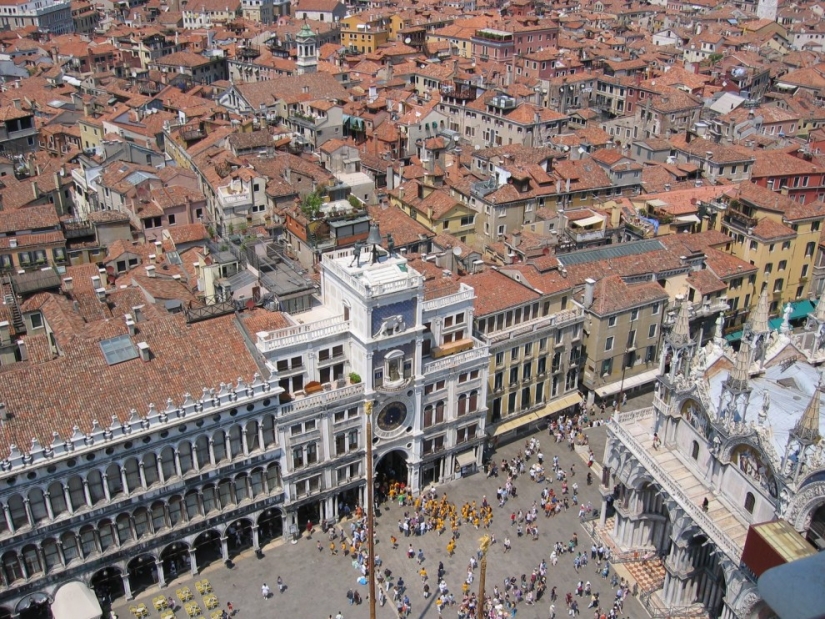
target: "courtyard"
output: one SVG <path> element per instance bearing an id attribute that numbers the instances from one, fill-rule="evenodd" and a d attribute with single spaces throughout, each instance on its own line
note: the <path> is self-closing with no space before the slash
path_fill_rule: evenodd
<path id="1" fill-rule="evenodd" d="M 556 616 L 566 615 L 565 593 L 574 592 L 578 581 L 591 582 L 593 591 L 599 592 L 603 609 L 608 611 L 616 591 L 608 579 L 603 579 L 594 561 L 576 571 L 571 553 L 561 554 L 557 566 L 550 565 L 550 555 L 555 542 L 567 544 L 575 532 L 578 537 L 580 550 L 590 555 L 591 539 L 579 520 L 577 505 L 547 519 L 539 509 L 537 541 L 527 534 L 519 538 L 509 516 L 514 512 L 529 510 L 547 484 L 560 496 L 561 484 L 552 477 L 553 456 L 558 456 L 562 469 L 569 472 L 574 465 L 575 474 L 568 483 L 578 482 L 580 502 L 601 508 L 597 474 L 591 486 L 586 485 L 587 466 L 580 451 L 570 451 L 565 443 L 556 443 L 545 429 L 499 447 L 493 455 L 495 462 L 518 455 L 532 436 L 540 440 L 548 477 L 546 483 L 533 482 L 526 473 L 516 479 L 517 496 L 499 508 L 495 491 L 506 482 L 506 476 L 487 477 L 484 472 L 437 486 L 438 498 L 444 495 L 460 509 L 462 503 L 475 501 L 479 506 L 484 495 L 493 507 L 494 518 L 489 530 L 462 523 L 454 556 L 448 556 L 446 546 L 450 536 L 434 533 L 406 538 L 398 532 L 398 522 L 409 509 L 387 502 L 376 519 L 377 542 L 374 550 L 395 578 L 403 577 L 412 606 L 411 618 L 438 618 L 435 594 L 425 599 L 417 561 L 406 558 L 408 544 L 423 551 L 431 589 L 437 591 L 436 571 L 440 560 L 444 564 L 446 584 L 459 602 L 470 558 L 476 554 L 480 539 L 486 532 L 495 536 L 497 543 L 489 547 L 486 589 L 501 588 L 506 577 L 530 575 L 543 559 L 548 562 L 547 593 L 534 605 L 518 604 L 518 617 L 546 619 L 550 616 L 550 589 L 557 587 Z M 188 585 L 205 616 L 209 616 L 194 581 L 208 578 L 223 609 L 230 601 L 240 617 L 311 617 L 321 619 L 341 613 L 345 619 L 369 616 L 368 587 L 357 583 L 360 573 L 347 556 L 330 554 L 328 537 L 316 528 L 310 540 L 304 531 L 295 544 L 281 539 L 263 547 L 262 557 L 250 550 L 237 557 L 231 570 L 219 562 L 204 568 L 195 579 L 187 573 L 176 577 L 163 589 L 153 586 L 132 601 L 116 599 L 113 609 L 120 619 L 131 618 L 130 606 L 144 602 L 152 618 L 160 615 L 152 608 L 152 599 L 161 594 L 174 597 L 177 589 Z M 605 427 L 587 429 L 588 440 L 598 463 L 604 451 Z M 643 617 L 647 615 L 637 599 L 628 595 L 621 617 Z M 390 597 L 385 605 L 377 609 L 377 617 L 396 617 L 395 606 Z M 581 616 L 592 617 L 588 596 L 577 598 Z M 360 605 L 349 605 L 347 590 L 357 590 L 363 601 Z M 268 601 L 262 598 L 261 588 L 265 582 L 274 592 Z M 459 605 L 443 609 L 442 617 L 454 617 Z M 504 537 L 511 539 L 512 551 L 504 553 Z M 478 567 L 470 590 L 478 591 Z M 280 594 L 276 582 L 280 576 L 286 589 Z M 389 540 L 392 535 L 398 538 L 398 547 L 393 549 Z M 186 611 L 179 606 L 175 617 L 186 617 Z M 339 523 L 349 536 L 349 520 Z M 629 574 L 617 565 L 621 576 Z M 534 455 L 526 466 L 537 461 Z"/>

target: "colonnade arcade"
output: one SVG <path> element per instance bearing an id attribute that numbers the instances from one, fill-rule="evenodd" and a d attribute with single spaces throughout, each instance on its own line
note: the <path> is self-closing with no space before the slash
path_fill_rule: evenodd
<path id="1" fill-rule="evenodd" d="M 641 557 L 654 554 L 664 560 L 665 572 L 664 581 L 655 584 L 651 591 L 640 591 L 641 594 L 658 596 L 660 604 L 670 609 L 681 608 L 700 603 L 707 609 L 709 616 L 728 618 L 736 616 L 727 607 L 725 597 L 727 592 L 726 575 L 721 562 L 726 561 L 690 517 L 664 489 L 647 475 L 642 467 L 629 453 L 616 458 L 617 450 L 623 451 L 618 443 L 613 443 L 613 458 L 608 458 L 608 464 L 614 463 L 619 474 L 613 477 L 615 520 L 612 536 L 621 549 L 634 551 Z"/>

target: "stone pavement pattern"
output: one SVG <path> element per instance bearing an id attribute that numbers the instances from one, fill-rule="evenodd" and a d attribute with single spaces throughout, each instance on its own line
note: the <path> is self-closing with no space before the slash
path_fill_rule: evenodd
<path id="1" fill-rule="evenodd" d="M 340 611 L 346 619 L 369 617 L 367 586 L 357 586 L 358 573 L 346 556 L 329 554 L 327 536 L 318 531 L 309 542 L 305 535 L 295 544 L 278 542 L 264 548 L 264 557 L 260 560 L 250 551 L 235 560 L 235 567 L 230 570 L 220 564 L 208 565 L 197 578 L 209 578 L 223 608 L 231 600 L 238 616 L 259 619 L 281 617 L 326 619 Z M 538 517 L 539 541 L 517 536 L 509 518 L 511 511 L 528 510 L 544 485 L 532 482 L 526 473 L 515 482 L 519 495 L 500 509 L 495 499 L 497 487 L 506 481 L 506 477 L 488 478 L 480 472 L 469 477 L 438 486 L 439 497 L 446 492 L 449 500 L 458 506 L 473 500 L 480 504 L 483 494 L 494 507 L 494 518 L 490 531 L 498 540 L 488 554 L 487 591 L 501 584 L 506 576 L 530 575 L 543 558 L 548 561 L 548 588 L 541 601 L 532 606 L 520 603 L 517 617 L 544 619 L 549 617 L 549 590 L 557 586 L 556 615 L 560 617 L 567 615 L 563 594 L 574 591 L 577 580 L 590 581 L 608 608 L 615 594 L 609 580 L 601 579 L 593 562 L 576 573 L 571 554 L 561 555 L 555 568 L 549 564 L 553 544 L 558 541 L 565 543 L 577 532 L 581 549 L 589 555 L 590 539 L 578 520 L 578 508 L 574 506 L 553 518 Z M 450 535 L 431 532 L 421 537 L 405 538 L 397 533 L 397 522 L 404 510 L 397 505 L 384 506 L 377 522 L 378 541 L 375 552 L 392 571 L 394 577 L 403 576 L 412 604 L 411 619 L 438 618 L 435 594 L 424 600 L 418 562 L 405 558 L 408 542 L 423 550 L 431 588 L 435 590 L 435 576 L 439 560 L 444 562 L 446 583 L 459 600 L 469 561 L 485 531 L 462 523 L 455 556 L 447 557 L 446 545 Z M 570 464 L 575 464 L 576 472 L 570 483 L 578 481 L 582 500 L 601 507 L 596 474 L 592 486 L 586 486 L 586 465 L 579 454 L 570 451 L 565 443 L 556 444 L 545 430 L 532 435 L 540 439 L 546 467 L 552 472 L 552 456 L 558 455 L 563 469 L 570 471 Z M 606 435 L 605 427 L 587 430 L 597 463 L 602 457 Z M 512 457 L 523 448 L 527 436 L 499 448 L 493 456 L 497 462 Z M 628 596 L 621 616 L 636 618 L 647 616 L 637 600 Z M 194 591 L 194 579 L 187 575 L 174 580 L 161 592 L 173 596 L 176 588 L 187 584 Z M 349 588 L 357 589 L 364 600 L 360 606 L 350 606 L 345 596 Z M 130 619 L 129 603 L 119 599 L 114 606 L 119 619 Z M 379 619 L 396 617 L 394 605 L 388 600 L 386 605 L 377 609 Z M 156 586 L 136 599 L 151 608 L 151 598 L 160 594 Z M 589 599 L 578 598 L 581 617 L 593 617 L 593 609 L 587 610 Z M 260 592 L 264 582 L 275 591 L 271 599 L 264 600 Z M 503 553 L 504 536 L 511 538 L 513 552 Z M 287 586 L 284 593 L 278 593 L 276 582 L 279 575 Z M 457 606 L 443 610 L 443 617 L 456 617 Z M 399 538 L 399 549 L 392 550 L 389 540 L 391 534 Z M 479 570 L 476 568 L 472 590 L 477 591 Z M 551 485 L 560 495 L 560 483 L 555 481 Z M 184 609 L 178 609 L 176 617 L 185 617 Z M 323 552 L 316 549 L 318 539 L 322 542 Z M 194 597 L 205 611 L 199 594 Z M 152 609 L 150 617 L 158 616 Z"/>

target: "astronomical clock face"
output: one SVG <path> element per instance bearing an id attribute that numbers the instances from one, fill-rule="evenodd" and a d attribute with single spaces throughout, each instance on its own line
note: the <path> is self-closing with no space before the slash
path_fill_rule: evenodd
<path id="1" fill-rule="evenodd" d="M 395 430 L 402 425 L 406 418 L 407 412 L 406 406 L 400 402 L 391 402 L 384 406 L 378 414 L 377 419 L 377 426 L 382 430 L 388 432 Z"/>

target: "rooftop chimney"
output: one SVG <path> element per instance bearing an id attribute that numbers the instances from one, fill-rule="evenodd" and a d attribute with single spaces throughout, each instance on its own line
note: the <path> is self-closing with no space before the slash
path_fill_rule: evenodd
<path id="1" fill-rule="evenodd" d="M 11 343 L 10 323 L 7 321 L 2 321 L 0 324 L 0 344 L 5 345 Z"/>
<path id="2" fill-rule="evenodd" d="M 586 308 L 590 308 L 593 304 L 596 281 L 591 278 L 586 278 L 585 281 L 584 304 Z"/>
<path id="3" fill-rule="evenodd" d="M 69 292 L 73 290 L 73 278 L 71 277 L 67 277 L 63 279 L 63 284 L 64 290 L 65 292 Z"/>
<path id="4" fill-rule="evenodd" d="M 106 292 L 104 288 L 100 287 L 95 289 L 95 292 L 99 301 L 104 303 L 106 296 Z"/>
<path id="5" fill-rule="evenodd" d="M 149 254 L 149 258 L 150 264 L 154 265 L 156 262 L 156 254 L 152 253 L 154 254 Z"/>
<path id="6" fill-rule="evenodd" d="M 101 283 L 101 284 L 104 288 L 108 286 L 108 274 L 105 268 L 101 268 L 98 270 Z"/>
<path id="7" fill-rule="evenodd" d="M 132 313 L 134 322 L 138 323 L 144 320 L 144 316 L 143 312 L 144 306 L 140 305 L 141 306 L 136 306 L 132 307 Z"/>
<path id="8" fill-rule="evenodd" d="M 16 98 L 11 100 L 14 106 L 17 110 L 22 110 L 21 104 L 21 100 Z"/>
<path id="9" fill-rule="evenodd" d="M 131 316 L 127 315 L 126 316 L 126 325 L 130 336 L 134 336 L 136 333 L 136 329 L 135 322 L 133 321 Z"/>
<path id="10" fill-rule="evenodd" d="M 155 266 L 151 265 L 146 267 L 145 268 L 147 277 L 152 278 L 156 277 L 155 276 Z"/>
<path id="11" fill-rule="evenodd" d="M 156 255 L 160 258 L 162 258 L 164 254 L 162 243 L 161 241 L 156 240 L 154 244 L 156 249 Z"/>
<path id="12" fill-rule="evenodd" d="M 92 285 L 95 290 L 102 287 L 101 285 L 101 281 L 100 276 L 96 275 L 91 277 Z"/>
<path id="13" fill-rule="evenodd" d="M 139 351 L 140 357 L 144 362 L 149 362 L 151 358 L 151 352 L 149 344 L 145 342 L 139 342 L 137 345 Z"/>

